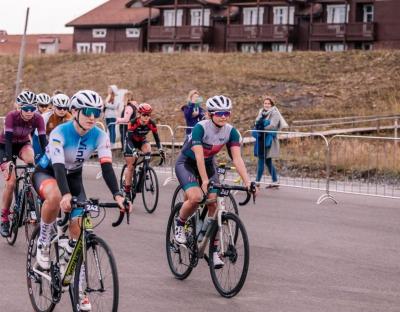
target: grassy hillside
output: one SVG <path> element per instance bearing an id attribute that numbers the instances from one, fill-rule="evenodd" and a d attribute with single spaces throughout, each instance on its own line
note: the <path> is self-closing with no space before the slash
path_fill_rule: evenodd
<path id="1" fill-rule="evenodd" d="M 288 120 L 347 116 L 355 115 L 387 114 L 400 112 L 400 52 L 377 51 L 372 52 L 320 53 L 311 52 L 248 54 L 127 54 L 93 55 L 71 55 L 32 57 L 26 59 L 23 86 L 38 92 L 51 92 L 56 89 L 62 89 L 70 95 L 81 88 L 94 89 L 104 95 L 110 83 L 133 91 L 138 101 L 146 101 L 155 105 L 159 122 L 175 125 L 183 122 L 180 108 L 185 102 L 188 91 L 196 87 L 205 97 L 219 93 L 229 95 L 234 101 L 235 108 L 233 120 L 241 128 L 247 128 L 253 120 L 260 105 L 260 96 L 265 93 L 275 96 L 279 102 L 279 107 Z M 13 98 L 18 56 L 0 56 L 0 114 L 10 109 Z"/>

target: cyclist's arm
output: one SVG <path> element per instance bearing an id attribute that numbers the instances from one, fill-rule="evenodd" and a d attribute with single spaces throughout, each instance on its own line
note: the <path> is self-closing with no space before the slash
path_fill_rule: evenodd
<path id="1" fill-rule="evenodd" d="M 38 121 L 36 125 L 36 127 L 38 134 L 38 138 L 40 143 L 41 149 L 41 154 L 44 154 L 47 143 L 46 133 L 44 119 L 40 116 L 38 117 L 41 117 L 37 119 Z"/>
<path id="2" fill-rule="evenodd" d="M 202 144 L 202 140 L 204 135 L 204 128 L 199 124 L 198 124 L 193 128 L 192 135 L 192 151 L 194 152 L 197 166 L 200 176 L 203 182 L 208 180 L 208 178 L 205 166 L 204 156 L 204 152 Z"/>
<path id="3" fill-rule="evenodd" d="M 241 153 L 240 146 L 231 146 L 230 150 L 231 152 L 233 162 L 234 166 L 235 164 L 236 170 L 242 179 L 244 183 L 244 185 L 249 186 L 250 186 L 250 181 L 244 162 L 241 156 Z"/>
<path id="4" fill-rule="evenodd" d="M 152 132 L 158 149 L 160 149 L 162 148 L 156 124 L 152 121 L 150 121 L 149 126 Z"/>
<path id="5" fill-rule="evenodd" d="M 101 165 L 102 175 L 105 182 L 110 191 L 114 197 L 120 193 L 118 184 L 116 176 L 112 166 L 112 153 L 110 147 L 109 137 L 105 132 L 101 132 L 98 139 L 97 146 L 99 160 Z"/>

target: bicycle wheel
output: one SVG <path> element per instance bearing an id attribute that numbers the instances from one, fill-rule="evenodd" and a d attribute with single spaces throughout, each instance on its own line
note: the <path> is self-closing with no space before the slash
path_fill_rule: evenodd
<path id="1" fill-rule="evenodd" d="M 87 246 L 85 258 L 85 262 L 83 262 L 83 255 L 80 256 L 75 270 L 75 274 L 73 290 L 73 295 L 75 307 L 79 306 L 83 295 L 88 296 L 91 306 L 91 311 L 101 311 L 114 312 L 118 310 L 119 296 L 119 285 L 117 269 L 114 257 L 109 247 L 105 241 L 99 237 L 93 235 L 87 242 Z"/>
<path id="2" fill-rule="evenodd" d="M 25 235 L 27 243 L 29 243 L 30 238 L 33 232 L 33 231 L 39 223 L 39 212 L 40 210 L 38 206 L 37 208 L 37 201 L 34 194 L 33 193 L 31 189 L 27 194 L 26 192 L 25 201 L 25 212 L 23 217 L 24 221 L 23 221 L 25 229 Z"/>
<path id="3" fill-rule="evenodd" d="M 249 262 L 249 248 L 248 237 L 244 226 L 239 217 L 231 213 L 225 213 L 222 217 L 222 225 L 219 230 L 216 225 L 210 239 L 209 252 L 209 266 L 212 279 L 214 285 L 217 290 L 223 297 L 230 298 L 238 294 L 243 286 L 245 282 L 248 270 Z M 225 264 L 222 268 L 214 268 L 213 257 L 213 253 L 216 245 L 218 254 Z M 236 241 L 234 240 L 235 232 L 234 227 L 238 231 Z"/>
<path id="4" fill-rule="evenodd" d="M 179 213 L 183 203 L 178 203 L 175 208 L 171 213 L 168 222 L 166 234 L 166 250 L 168 263 L 171 271 L 175 277 L 180 280 L 186 279 L 192 271 L 197 258 L 194 247 L 196 244 L 195 233 L 194 218 L 188 219 L 187 225 L 191 227 L 193 233 L 191 235 L 187 235 L 188 242 L 186 246 L 181 245 L 176 243 L 174 238 L 175 234 L 175 219 Z M 192 237 L 193 239 L 189 238 Z"/>
<path id="5" fill-rule="evenodd" d="M 185 193 L 181 185 L 178 185 L 174 192 L 171 203 L 171 211 L 173 211 L 177 203 L 181 203 L 185 201 Z"/>
<path id="6" fill-rule="evenodd" d="M 50 281 L 33 271 L 33 268 L 36 262 L 35 257 L 36 259 L 37 241 L 40 231 L 40 227 L 36 227 L 32 234 L 31 238 L 28 245 L 27 262 L 26 269 L 27 267 L 27 283 L 30 300 L 35 311 L 40 312 L 52 312 L 56 304 L 52 302 L 52 297 L 51 290 Z"/>
<path id="7" fill-rule="evenodd" d="M 151 167 L 149 166 L 146 171 L 145 175 L 142 178 L 142 195 L 143 203 L 145 208 L 148 213 L 152 213 L 154 212 L 156 208 L 158 203 L 159 191 L 158 179 L 155 170 Z"/>
<path id="8" fill-rule="evenodd" d="M 25 197 L 22 193 L 19 201 L 18 198 L 19 194 L 22 189 L 22 183 L 20 183 L 23 179 L 17 179 L 12 201 L 10 207 L 9 221 L 10 223 L 10 233 L 6 240 L 9 245 L 14 245 L 17 239 L 19 226 L 23 224 L 22 223 Z"/>

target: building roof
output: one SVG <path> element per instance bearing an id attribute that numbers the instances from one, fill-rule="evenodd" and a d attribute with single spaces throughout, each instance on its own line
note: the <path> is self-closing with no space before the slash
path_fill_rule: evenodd
<path id="1" fill-rule="evenodd" d="M 197 0 L 197 2 L 198 2 L 205 5 L 221 5 L 226 1 L 224 0 Z M 165 0 L 142 0 L 142 1 L 145 6 L 150 5 L 164 4 L 162 3 L 165 2 Z M 134 2 L 136 2 L 132 0 L 128 3 Z"/>
<path id="2" fill-rule="evenodd" d="M 149 18 L 149 9 L 142 7 L 132 7 L 126 4 L 132 4 L 137 1 L 119 0 L 110 0 L 105 3 L 66 24 L 67 27 L 86 26 L 94 26 L 129 25 L 139 25 Z M 151 9 L 151 18 L 158 17 L 159 13 L 159 9 Z"/>
<path id="3" fill-rule="evenodd" d="M 34 35 L 26 35 L 26 48 L 25 52 L 30 55 L 39 53 L 39 44 L 47 43 L 54 43 L 57 39 L 59 42 L 59 52 L 73 52 L 73 34 L 36 34 Z M 22 37 L 22 35 L 9 35 L 6 33 L 0 33 L 0 54 L 17 54 L 19 53 Z"/>

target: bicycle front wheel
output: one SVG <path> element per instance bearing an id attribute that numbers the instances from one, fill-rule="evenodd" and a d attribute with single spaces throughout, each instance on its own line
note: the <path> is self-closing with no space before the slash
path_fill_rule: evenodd
<path id="1" fill-rule="evenodd" d="M 210 239 L 209 252 L 209 263 L 210 271 L 213 283 L 217 290 L 223 297 L 230 298 L 238 294 L 243 286 L 245 282 L 247 275 L 249 263 L 249 246 L 247 233 L 243 224 L 237 215 L 230 213 L 225 213 L 222 217 L 222 224 L 221 228 L 215 227 Z M 225 264 L 221 267 L 215 267 L 213 253 L 217 252 L 219 257 Z"/>
<path id="2" fill-rule="evenodd" d="M 116 263 L 111 250 L 104 240 L 96 236 L 92 236 L 87 243 L 85 261 L 84 263 L 82 254 L 79 259 L 75 270 L 74 287 L 73 287 L 75 306 L 78 307 L 85 296 L 88 297 L 91 307 L 91 311 L 100 311 L 115 312 L 118 310 L 119 296 L 119 283 Z M 76 310 L 81 310 L 77 308 Z"/>
<path id="3" fill-rule="evenodd" d="M 156 208 L 158 203 L 159 191 L 158 179 L 155 170 L 151 167 L 149 166 L 146 171 L 145 175 L 142 178 L 143 187 L 142 188 L 142 195 L 143 203 L 145 208 L 148 213 L 152 213 L 154 212 Z"/>
<path id="4" fill-rule="evenodd" d="M 34 194 L 32 190 L 30 190 L 27 194 L 25 198 L 25 208 L 24 221 L 23 221 L 25 229 L 25 235 L 27 243 L 29 243 L 30 238 L 33 232 L 36 227 L 40 222 L 39 220 L 40 216 L 40 210 L 37 203 L 37 199 Z"/>
<path id="5" fill-rule="evenodd" d="M 25 204 L 25 195 L 21 194 L 20 200 L 20 204 L 18 199 L 20 191 L 21 193 L 22 191 L 23 184 L 21 179 L 17 179 L 15 189 L 14 188 L 13 201 L 11 202 L 10 209 L 9 219 L 10 225 L 9 235 L 6 239 L 8 244 L 12 246 L 14 245 L 17 239 L 18 234 L 18 230 L 23 221 L 22 222 L 23 216 L 23 212 Z"/>
<path id="6" fill-rule="evenodd" d="M 27 263 L 26 267 L 27 269 L 27 283 L 28 291 L 30 299 L 33 309 L 37 312 L 52 312 L 56 304 L 52 302 L 52 297 L 50 281 L 46 278 L 38 273 L 33 271 L 36 261 L 37 242 L 39 235 L 40 231 L 40 227 L 36 227 L 32 234 L 28 244 Z"/>
<path id="7" fill-rule="evenodd" d="M 185 200 L 185 192 L 182 187 L 181 185 L 178 185 L 174 192 L 171 203 L 171 211 L 173 211 L 174 210 L 177 203 L 183 203 Z"/>

